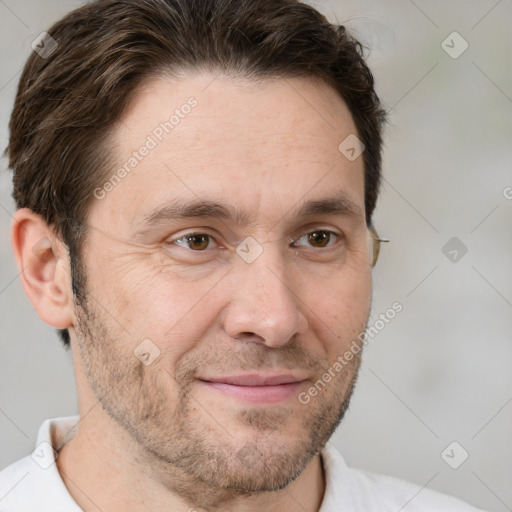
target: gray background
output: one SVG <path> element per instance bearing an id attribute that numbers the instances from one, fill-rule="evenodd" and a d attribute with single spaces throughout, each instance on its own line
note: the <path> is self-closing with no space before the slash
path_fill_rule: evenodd
<path id="1" fill-rule="evenodd" d="M 373 49 L 369 61 L 375 75 L 378 92 L 392 116 L 386 135 L 383 188 L 374 221 L 380 233 L 393 241 L 384 246 L 374 276 L 374 303 L 371 323 L 398 300 L 404 309 L 368 343 L 358 386 L 349 413 L 331 441 L 341 449 L 350 465 L 410 480 L 458 496 L 482 508 L 498 511 L 512 510 L 512 350 L 510 339 L 512 324 L 512 228 L 512 192 L 512 151 L 511 0 L 445 1 L 438 0 L 338 1 L 315 3 L 331 19 L 345 24 Z M 71 357 L 62 348 L 53 329 L 40 322 L 23 292 L 10 249 L 9 232 L 13 203 L 10 197 L 11 176 L 2 157 L 0 179 L 0 226 L 1 248 L 0 279 L 0 468 L 31 451 L 39 425 L 46 418 L 77 413 Z M 7 144 L 7 123 L 22 65 L 31 50 L 30 42 L 53 22 L 81 2 L 59 1 L 0 0 L 0 148 Z M 464 54 L 452 59 L 441 44 L 455 30 L 470 44 Z M 441 249 L 455 236 L 469 251 L 454 263 Z M 440 455 L 453 440 L 462 447 L 449 452 L 453 464 L 465 449 L 470 457 L 457 469 L 450 468 Z M 460 39 L 447 39 L 452 52 L 462 49 Z"/>

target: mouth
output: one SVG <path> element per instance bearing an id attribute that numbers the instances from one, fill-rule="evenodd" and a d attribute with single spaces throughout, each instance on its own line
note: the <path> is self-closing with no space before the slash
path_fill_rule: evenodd
<path id="1" fill-rule="evenodd" d="M 235 398 L 242 401 L 262 404 L 283 402 L 293 396 L 297 396 L 298 391 L 308 378 L 293 374 L 266 375 L 260 374 L 247 374 L 244 375 L 202 378 L 197 380 L 209 389 Z"/>

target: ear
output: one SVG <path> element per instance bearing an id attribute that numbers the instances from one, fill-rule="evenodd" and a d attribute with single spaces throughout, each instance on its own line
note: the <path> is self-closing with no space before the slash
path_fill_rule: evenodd
<path id="1" fill-rule="evenodd" d="M 67 248 L 64 243 L 57 238 L 53 228 L 48 225 L 41 216 L 26 208 L 20 208 L 15 214 L 11 229 L 11 242 L 21 281 L 24 290 L 39 316 L 44 322 L 56 328 L 65 329 L 73 325 L 73 302 L 69 261 Z"/>

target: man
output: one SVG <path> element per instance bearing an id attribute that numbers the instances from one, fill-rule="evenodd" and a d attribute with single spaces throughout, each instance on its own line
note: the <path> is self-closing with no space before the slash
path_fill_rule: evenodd
<path id="1" fill-rule="evenodd" d="M 56 328 L 73 355 L 80 417 L 48 420 L 41 427 L 35 452 L 0 472 L 0 510 L 7 511 L 268 511 L 466 511 L 477 510 L 454 498 L 398 480 L 348 468 L 340 454 L 327 442 L 344 415 L 356 381 L 371 303 L 371 270 L 378 254 L 379 240 L 371 222 L 380 184 L 382 111 L 358 43 L 340 26 L 331 26 L 315 9 L 292 0 L 99 0 L 78 8 L 42 35 L 22 74 L 10 125 L 9 155 L 17 206 L 11 240 L 24 289 L 42 320 Z"/>

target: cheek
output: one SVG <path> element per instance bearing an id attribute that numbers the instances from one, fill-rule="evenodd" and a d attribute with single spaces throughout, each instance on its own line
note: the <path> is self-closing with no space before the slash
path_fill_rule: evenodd
<path id="1" fill-rule="evenodd" d="M 192 281 L 170 272 L 161 272 L 157 269 L 144 269 L 143 265 L 141 269 L 134 269 L 125 273 L 119 272 L 119 279 L 111 292 L 115 297 L 115 302 L 119 317 L 133 338 L 138 340 L 149 339 L 158 346 L 165 358 L 167 366 L 171 364 L 201 341 L 218 316 L 219 302 L 214 299 L 213 289 L 218 278 Z"/>
<path id="2" fill-rule="evenodd" d="M 317 332 L 324 349 L 331 355 L 335 352 L 342 352 L 348 344 L 365 329 L 371 303 L 371 273 L 369 272 L 333 273 L 330 281 L 316 282 L 311 282 L 307 288 L 308 292 L 304 301 L 309 309 L 309 317 L 310 329 Z"/>

